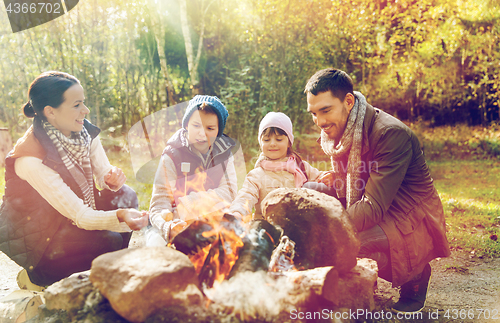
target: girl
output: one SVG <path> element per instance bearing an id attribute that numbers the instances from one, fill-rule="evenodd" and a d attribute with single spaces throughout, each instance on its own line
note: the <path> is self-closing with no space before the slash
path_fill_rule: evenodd
<path id="1" fill-rule="evenodd" d="M 237 178 L 233 160 L 232 151 L 236 146 L 236 142 L 223 133 L 228 115 L 228 111 L 217 97 L 204 95 L 196 95 L 189 103 L 182 121 L 182 127 L 168 141 L 161 158 L 156 174 L 150 207 L 152 230 L 148 230 L 148 246 L 159 245 L 164 245 L 179 231 L 186 225 L 185 221 L 223 209 L 233 200 L 237 190 Z M 163 238 L 158 240 L 158 234 Z"/>
<path id="2" fill-rule="evenodd" d="M 292 146 L 294 141 L 292 124 L 290 118 L 281 112 L 269 112 L 262 120 L 259 127 L 259 144 L 262 151 L 257 161 L 253 170 L 248 173 L 243 185 L 236 198 L 231 205 L 229 213 L 238 216 L 248 216 L 255 205 L 255 218 L 262 218 L 262 214 L 260 205 L 262 201 L 268 193 L 277 188 L 301 188 L 307 181 L 316 181 L 319 177 L 325 173 L 318 170 L 300 158 L 298 154 L 293 151 Z"/>
<path id="3" fill-rule="evenodd" d="M 137 196 L 133 190 L 124 184 L 126 177 L 119 168 L 111 166 L 98 137 L 100 130 L 85 119 L 90 110 L 85 106 L 83 89 L 76 77 L 60 72 L 45 72 L 38 76 L 30 86 L 28 94 L 29 98 L 23 109 L 26 116 L 33 119 L 33 124 L 6 157 L 5 194 L 0 210 L 0 249 L 24 269 L 18 275 L 18 287 L 38 290 L 74 273 L 90 269 L 92 260 L 102 254 L 127 247 L 131 235 L 130 230 L 138 230 L 147 225 L 149 214 L 132 209 L 138 206 Z M 95 188 L 94 179 L 104 190 L 100 192 Z"/>

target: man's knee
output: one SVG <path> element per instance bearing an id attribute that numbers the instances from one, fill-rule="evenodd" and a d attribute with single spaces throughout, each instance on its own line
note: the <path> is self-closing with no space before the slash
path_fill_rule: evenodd
<path id="1" fill-rule="evenodd" d="M 323 183 L 313 182 L 307 182 L 303 184 L 302 188 L 306 188 L 314 190 L 328 195 L 336 197 L 336 193 L 334 189 L 334 188 L 328 186 Z"/>

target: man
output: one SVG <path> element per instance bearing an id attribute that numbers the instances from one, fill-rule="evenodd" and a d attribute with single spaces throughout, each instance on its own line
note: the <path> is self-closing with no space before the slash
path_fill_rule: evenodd
<path id="1" fill-rule="evenodd" d="M 427 166 L 416 135 L 404 124 L 390 115 L 369 105 L 361 93 L 353 91 L 353 80 L 343 71 L 331 68 L 318 71 L 308 81 L 304 91 L 307 95 L 308 110 L 317 126 L 321 128 L 320 142 L 324 152 L 331 157 L 333 171 L 323 176 L 319 181 L 334 187 L 338 198 L 344 205 L 348 215 L 359 234 L 361 245 L 359 256 L 371 258 L 379 263 L 379 276 L 393 283 L 393 287 L 400 286 L 400 299 L 393 307 L 394 311 L 409 313 L 424 309 L 427 290 L 431 274 L 430 259 L 451 255 L 445 233 L 445 222 L 442 205 Z"/>

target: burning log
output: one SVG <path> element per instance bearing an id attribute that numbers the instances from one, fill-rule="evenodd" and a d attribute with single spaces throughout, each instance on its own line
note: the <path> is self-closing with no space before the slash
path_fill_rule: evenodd
<path id="1" fill-rule="evenodd" d="M 269 266 L 270 259 L 273 252 L 281 235 L 282 232 L 265 220 L 255 220 L 250 223 L 250 227 L 243 239 L 244 244 L 239 253 L 238 259 L 234 265 L 229 276 L 232 277 L 239 272 L 246 271 L 250 271 L 255 272 L 261 270 L 267 271 Z"/>
<path id="2" fill-rule="evenodd" d="M 177 250 L 187 255 L 195 254 L 208 245 L 214 242 L 216 236 L 206 236 L 203 234 L 212 230 L 213 230 L 213 226 L 203 221 L 195 221 L 190 224 L 172 239 L 171 244 Z"/>
<path id="3" fill-rule="evenodd" d="M 295 267 L 293 263 L 293 259 L 295 255 L 295 243 L 286 236 L 282 236 L 279 244 L 273 252 L 271 258 L 269 266 L 269 271 L 274 272 L 279 272 L 286 271 L 295 270 Z"/>
<path id="4" fill-rule="evenodd" d="M 339 273 L 347 272 L 356 265 L 356 256 L 359 250 L 360 242 L 348 217 L 340 202 L 331 196 L 308 189 L 292 189 L 280 188 L 269 193 L 262 203 L 263 216 L 271 223 L 281 226 L 285 234 L 296 243 L 294 262 L 298 268 L 310 269 L 317 267 L 334 266 Z"/>
<path id="5" fill-rule="evenodd" d="M 215 281 L 222 282 L 230 272 L 237 259 L 239 250 L 244 244 L 240 236 L 244 234 L 244 229 L 239 220 L 229 214 L 224 214 L 217 222 L 215 217 L 211 223 L 198 220 L 194 221 L 172 239 L 171 245 L 180 251 L 188 255 L 193 263 L 198 274 L 200 285 L 203 289 L 212 288 Z"/>

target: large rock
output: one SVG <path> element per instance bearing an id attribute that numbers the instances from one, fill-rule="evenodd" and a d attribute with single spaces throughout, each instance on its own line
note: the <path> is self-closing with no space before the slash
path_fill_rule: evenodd
<path id="1" fill-rule="evenodd" d="M 16 290 L 0 300 L 0 323 L 11 323 L 24 322 L 38 316 L 38 309 L 43 303 L 43 293 L 25 290 Z"/>
<path id="2" fill-rule="evenodd" d="M 355 310 L 358 309 L 363 309 L 369 311 L 373 311 L 375 307 L 374 293 L 377 285 L 377 266 L 376 261 L 366 258 L 358 259 L 357 265 L 350 271 L 339 276 L 338 285 L 338 293 L 343 296 L 339 298 L 337 305 L 339 308 Z"/>
<path id="3" fill-rule="evenodd" d="M 124 318 L 132 322 L 142 322 L 151 317 L 165 307 L 189 308 L 191 306 L 200 305 L 203 297 L 198 287 L 198 279 L 195 269 L 188 257 L 182 253 L 167 247 L 152 247 L 144 248 L 126 249 L 102 255 L 94 260 L 91 267 L 90 280 L 94 285 L 109 301 L 113 309 Z"/>
<path id="4" fill-rule="evenodd" d="M 86 272 L 76 273 L 49 286 L 44 292 L 46 308 L 50 310 L 64 310 L 69 312 L 81 310 L 84 306 L 88 295 L 95 289 L 89 279 L 89 271 Z"/>
<path id="5" fill-rule="evenodd" d="M 301 266 L 305 269 L 328 266 L 334 266 L 339 273 L 347 272 L 356 265 L 356 256 L 359 250 L 360 242 L 349 219 L 342 205 L 337 199 L 322 193 L 308 189 L 295 189 L 282 188 L 272 191 L 262 202 L 262 209 L 265 219 L 282 227 L 285 235 L 295 242 L 296 250 L 294 261 L 297 267 Z"/>

